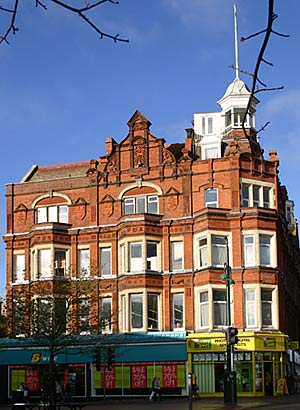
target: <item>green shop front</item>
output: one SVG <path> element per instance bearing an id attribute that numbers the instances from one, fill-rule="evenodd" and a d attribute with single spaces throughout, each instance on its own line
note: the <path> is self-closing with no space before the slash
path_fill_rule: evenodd
<path id="1" fill-rule="evenodd" d="M 239 332 L 238 336 L 239 340 L 234 347 L 234 352 L 233 356 L 234 364 L 234 369 L 236 373 L 237 391 L 237 396 L 257 396 L 276 395 L 283 394 L 285 389 L 285 380 L 287 363 L 286 346 L 286 335 L 278 333 Z M 226 369 L 227 359 L 225 333 L 215 333 L 203 333 L 191 334 L 187 336 L 188 371 L 196 376 L 200 397 L 214 397 L 223 396 L 224 392 L 224 373 Z"/>
<path id="2" fill-rule="evenodd" d="M 76 397 L 131 396 L 149 395 L 153 376 L 160 376 L 161 384 L 165 395 L 186 395 L 187 369 L 186 332 L 161 332 L 163 333 L 143 334 L 106 335 L 71 337 L 66 344 L 57 349 L 55 357 L 55 378 L 64 388 L 68 382 L 71 386 L 72 394 Z M 40 397 L 48 390 L 49 374 L 49 348 L 42 340 L 30 339 L 3 339 L 0 344 L 0 363 L 2 368 L 7 367 L 8 376 L 6 385 L 8 397 L 12 397 L 14 391 L 18 390 L 21 383 L 25 383 L 33 397 Z M 107 367 L 107 352 L 108 346 L 114 350 L 114 360 L 112 366 Z M 100 351 L 100 363 L 96 364 L 96 351 Z"/>

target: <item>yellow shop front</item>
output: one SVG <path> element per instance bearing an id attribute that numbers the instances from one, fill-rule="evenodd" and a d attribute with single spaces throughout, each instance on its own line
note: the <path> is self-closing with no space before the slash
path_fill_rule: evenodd
<path id="1" fill-rule="evenodd" d="M 237 391 L 238 396 L 269 396 L 284 394 L 286 387 L 285 377 L 286 375 L 286 363 L 287 359 L 286 350 L 286 344 L 287 336 L 282 333 L 239 332 L 238 337 L 238 342 L 234 347 L 233 360 L 234 358 L 234 369 L 236 373 Z M 199 389 L 199 395 L 203 397 L 210 397 L 223 396 L 224 392 L 224 374 L 226 369 L 227 359 L 227 351 L 225 334 L 220 332 L 216 333 L 195 333 L 187 336 L 188 369 L 195 376 Z"/>

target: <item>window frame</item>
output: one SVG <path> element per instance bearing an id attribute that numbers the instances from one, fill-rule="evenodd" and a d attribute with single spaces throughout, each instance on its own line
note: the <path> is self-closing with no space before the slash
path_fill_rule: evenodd
<path id="1" fill-rule="evenodd" d="M 99 267 L 100 277 L 107 277 L 112 275 L 112 247 L 110 246 L 101 246 L 99 249 Z"/>
<path id="2" fill-rule="evenodd" d="M 185 241 L 177 239 L 179 240 L 172 240 L 170 243 L 170 270 L 173 272 L 179 271 L 183 271 L 184 269 L 184 242 Z M 175 247 L 178 247 L 177 252 L 179 252 L 179 256 L 176 257 L 176 251 Z"/>
<path id="3" fill-rule="evenodd" d="M 23 282 L 25 281 L 26 263 L 25 257 L 25 253 L 14 253 L 13 258 L 13 283 L 19 282 Z"/>
<path id="4" fill-rule="evenodd" d="M 131 197 L 125 197 L 123 200 L 123 215 L 129 215 L 149 213 L 150 214 L 159 214 L 158 207 L 158 195 L 154 194 L 146 194 L 144 195 L 139 195 Z M 143 207 L 141 204 L 143 201 Z"/>
<path id="5" fill-rule="evenodd" d="M 245 301 L 245 320 L 246 328 L 257 328 L 257 296 L 256 294 L 257 292 L 255 288 L 246 288 L 244 289 Z M 254 296 L 253 300 L 247 296 L 252 293 Z"/>
<path id="6" fill-rule="evenodd" d="M 218 188 L 206 188 L 204 192 L 204 206 L 208 208 L 217 208 L 218 206 Z M 215 198 L 213 199 L 208 199 L 208 195 L 209 197 L 211 195 Z"/>
<path id="7" fill-rule="evenodd" d="M 64 203 L 65 204 L 53 204 L 38 206 L 35 207 L 35 222 L 36 224 L 45 223 L 63 223 L 67 224 L 69 219 L 68 210 L 68 205 Z"/>
<path id="8" fill-rule="evenodd" d="M 240 181 L 240 205 L 243 209 L 243 207 L 259 207 L 267 209 L 274 209 L 274 204 L 271 206 L 272 194 L 274 191 L 274 184 L 256 180 L 246 179 L 242 178 Z"/>
<path id="9" fill-rule="evenodd" d="M 91 272 L 90 271 L 90 249 L 89 247 L 86 247 L 82 248 L 78 248 L 78 277 L 81 278 L 85 277 L 89 277 Z M 88 256 L 84 256 L 85 253 Z M 84 259 L 85 257 L 85 261 Z"/>
<path id="10" fill-rule="evenodd" d="M 130 331 L 142 331 L 144 326 L 143 302 L 143 294 L 141 293 L 133 293 L 129 295 L 129 325 Z M 133 314 L 134 314 L 140 317 L 138 317 L 138 321 L 140 322 L 140 326 L 137 327 L 133 325 L 134 323 L 134 319 Z M 133 311 L 133 306 L 134 302 L 136 304 L 138 303 L 140 307 L 139 311 L 137 313 Z"/>
<path id="11" fill-rule="evenodd" d="M 101 297 L 99 302 L 100 304 L 99 319 L 98 319 L 101 324 L 101 331 L 105 333 L 111 333 L 112 331 L 112 297 L 111 295 L 109 296 L 103 296 Z"/>
<path id="12" fill-rule="evenodd" d="M 254 329 L 264 330 L 265 329 L 279 329 L 279 323 L 278 300 L 278 285 L 254 284 L 245 284 L 243 288 L 245 300 L 245 309 L 244 313 L 245 317 L 245 327 L 251 331 Z M 248 303 L 251 305 L 252 302 L 254 306 L 251 308 L 254 314 L 254 320 L 255 324 L 249 324 L 247 317 L 248 313 L 247 311 Z M 271 314 L 271 322 L 267 323 L 265 322 L 263 317 L 264 311 L 264 305 L 270 305 L 269 310 Z M 246 293 L 248 290 L 253 292 L 255 295 L 255 300 L 249 301 L 247 303 L 247 297 Z M 262 294 L 265 291 L 270 292 L 271 296 L 271 300 L 264 300 Z"/>
<path id="13" fill-rule="evenodd" d="M 184 293 L 183 291 L 181 292 L 171 293 L 172 302 L 172 317 L 171 315 L 172 323 L 172 329 L 175 331 L 179 331 L 184 330 L 185 326 L 184 325 L 185 322 L 184 317 Z M 176 299 L 179 299 L 179 302 L 176 303 Z M 182 309 L 179 308 L 182 307 Z"/>
<path id="14" fill-rule="evenodd" d="M 77 311 L 78 319 L 78 333 L 81 335 L 91 334 L 91 302 L 89 298 L 85 297 L 84 298 L 80 298 L 78 304 L 78 313 Z"/>
<path id="15" fill-rule="evenodd" d="M 147 300 L 147 328 L 150 332 L 151 331 L 155 330 L 156 331 L 160 329 L 160 313 L 159 309 L 160 305 L 160 296 L 158 293 L 152 292 L 147 292 L 147 296 L 146 294 Z M 153 323 L 154 325 L 150 324 Z"/>
<path id="16" fill-rule="evenodd" d="M 196 330 L 203 331 L 212 331 L 222 329 L 227 325 L 227 314 L 226 303 L 227 294 L 225 285 L 207 284 L 208 285 L 200 286 L 195 288 L 195 299 L 197 302 L 197 309 L 195 309 L 195 326 Z M 216 318 L 216 313 L 217 307 L 221 311 L 222 309 L 222 315 L 219 316 L 223 318 L 223 322 L 221 324 L 217 324 Z M 224 300 L 214 300 L 215 292 L 222 292 L 225 298 Z M 230 304 L 234 301 L 230 300 Z M 222 305 L 224 307 L 219 307 Z"/>

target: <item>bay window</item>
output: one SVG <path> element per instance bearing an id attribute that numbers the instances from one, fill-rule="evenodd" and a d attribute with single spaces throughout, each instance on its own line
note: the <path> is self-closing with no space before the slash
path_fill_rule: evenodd
<path id="1" fill-rule="evenodd" d="M 260 266 L 276 267 L 276 240 L 275 231 L 271 234 L 264 233 L 257 231 L 251 231 L 254 233 L 248 234 L 244 231 L 243 240 L 243 263 L 245 267 Z"/>
<path id="2" fill-rule="evenodd" d="M 161 295 L 158 293 L 144 291 L 139 293 L 131 293 L 127 292 L 121 295 L 120 296 L 120 301 L 121 307 L 119 315 L 121 326 L 123 332 L 130 331 L 158 331 L 161 327 L 160 321 Z"/>
<path id="3" fill-rule="evenodd" d="M 135 273 L 149 271 L 161 271 L 160 253 L 160 243 L 153 240 L 149 240 L 146 238 L 141 239 L 143 240 L 130 242 L 126 240 L 120 244 L 119 249 L 120 255 L 119 264 L 119 268 L 123 274 L 128 272 Z"/>
<path id="4" fill-rule="evenodd" d="M 55 247 L 56 246 L 52 246 L 48 248 L 36 249 L 32 249 L 31 253 L 32 267 L 32 274 L 35 279 L 51 279 L 55 277 L 66 277 L 68 273 L 67 268 L 69 261 L 69 250 Z"/>

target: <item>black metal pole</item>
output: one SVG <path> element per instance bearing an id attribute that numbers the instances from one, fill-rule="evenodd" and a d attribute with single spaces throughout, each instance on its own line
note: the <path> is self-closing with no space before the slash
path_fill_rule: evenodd
<path id="1" fill-rule="evenodd" d="M 192 375 L 190 372 L 188 375 L 188 390 L 189 404 L 188 409 L 191 410 L 192 410 Z"/>

